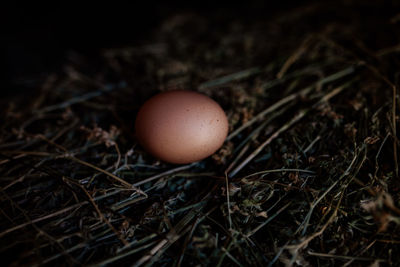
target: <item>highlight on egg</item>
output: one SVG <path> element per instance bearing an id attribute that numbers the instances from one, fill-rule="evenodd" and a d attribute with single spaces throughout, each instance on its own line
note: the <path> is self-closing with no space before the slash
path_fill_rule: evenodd
<path id="1" fill-rule="evenodd" d="M 157 158 L 170 163 L 178 164 L 182 164 L 194 162 L 204 159 L 216 152 L 223 145 L 228 133 L 228 121 L 224 111 L 219 104 L 207 96 L 193 91 L 178 90 L 159 93 L 148 100 L 143 104 L 138 113 L 135 124 L 136 135 L 139 142 L 147 152 Z"/>

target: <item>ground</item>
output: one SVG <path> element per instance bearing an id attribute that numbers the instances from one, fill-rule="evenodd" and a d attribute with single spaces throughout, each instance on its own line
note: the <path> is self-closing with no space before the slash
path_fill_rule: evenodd
<path id="1" fill-rule="evenodd" d="M 31 90 L 1 99 L 0 163 L 1 209 L 0 233 L 1 255 L 5 265 L 55 265 L 212 266 L 400 266 L 400 225 L 399 128 L 400 20 L 399 5 L 389 1 L 345 1 L 334 4 L 330 1 L 325 3 L 312 2 L 293 8 L 242 18 L 218 12 L 196 13 L 183 10 L 170 15 L 148 36 L 137 44 L 104 49 L 93 58 L 72 52 L 61 70 L 49 74 Z M 136 114 L 141 104 L 157 92 L 175 89 L 196 90 L 219 102 L 229 118 L 230 131 L 226 142 L 218 152 L 203 161 L 187 165 L 171 165 L 155 159 L 137 144 L 133 127 Z"/>

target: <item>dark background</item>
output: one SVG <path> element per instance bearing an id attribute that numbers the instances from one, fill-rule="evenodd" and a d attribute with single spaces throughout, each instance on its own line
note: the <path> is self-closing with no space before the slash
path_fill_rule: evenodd
<path id="1" fill-rule="evenodd" d="M 0 96 L 20 93 L 39 84 L 49 73 L 56 72 L 64 65 L 72 50 L 88 58 L 96 58 L 100 50 L 104 48 L 134 45 L 140 44 L 150 37 L 156 27 L 170 16 L 182 12 L 191 12 L 210 18 L 214 22 L 232 20 L 248 21 L 265 20 L 278 14 L 284 14 L 288 10 L 294 10 L 299 7 L 315 3 L 325 6 L 328 14 L 316 14 L 311 24 L 316 25 L 321 21 L 325 21 L 328 17 L 332 20 L 366 20 L 373 21 L 375 16 L 384 16 L 388 18 L 396 12 L 399 2 L 394 0 L 379 0 L 363 1 L 359 0 L 315 1 L 300 0 L 296 1 L 266 1 L 256 0 L 243 2 L 223 1 L 170 1 L 148 0 L 144 1 L 133 1 L 129 4 L 119 4 L 114 2 L 75 3 L 68 1 L 44 4 L 15 2 L 7 6 L 0 6 L 0 39 L 1 43 L 0 58 L 0 89 Z M 374 32 L 373 25 L 365 23 L 365 31 Z M 372 32 L 371 39 L 375 38 Z"/>
<path id="2" fill-rule="evenodd" d="M 138 44 L 148 37 L 159 23 L 175 13 L 182 12 L 191 12 L 212 17 L 215 21 L 231 19 L 247 20 L 262 19 L 281 11 L 301 5 L 307 1 L 249 1 L 245 3 L 234 3 L 220 0 L 216 3 L 204 1 L 191 2 L 177 1 L 163 1 L 149 0 L 147 1 L 134 1 L 130 4 L 102 3 L 98 2 L 90 4 L 76 4 L 69 2 L 43 4 L 31 3 L 17 3 L 0 8 L 2 28 L 0 38 L 3 47 L 0 52 L 1 76 L 1 95 L 16 94 L 34 86 L 49 73 L 59 70 L 65 61 L 68 54 L 72 51 L 77 52 L 88 57 L 95 57 L 99 50 L 106 48 Z"/>

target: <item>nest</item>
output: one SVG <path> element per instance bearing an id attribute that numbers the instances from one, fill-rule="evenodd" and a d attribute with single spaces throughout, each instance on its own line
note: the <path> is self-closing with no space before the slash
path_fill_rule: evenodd
<path id="1" fill-rule="evenodd" d="M 399 121 L 399 16 L 382 15 L 366 20 L 362 16 L 375 9 L 374 5 L 366 5 L 358 18 L 353 11 L 358 7 L 355 3 L 334 8 L 318 4 L 308 5 L 263 19 L 245 21 L 180 13 L 166 19 L 142 45 L 106 49 L 98 54 L 95 62 L 79 54 L 72 54 L 62 71 L 51 74 L 32 91 L 2 100 L 0 143 L 1 209 L 0 236 L 2 258 L 5 265 L 80 265 L 233 266 L 270 266 L 276 264 L 290 266 L 323 266 L 399 264 L 400 245 L 400 185 L 398 152 L 400 144 L 397 133 Z M 230 133 L 223 147 L 210 158 L 193 164 L 176 166 L 161 162 L 146 153 L 136 142 L 133 126 L 136 113 L 143 102 L 158 91 L 187 89 L 199 91 L 215 99 L 225 109 L 230 125 Z M 341 11 L 341 16 L 326 15 Z"/>

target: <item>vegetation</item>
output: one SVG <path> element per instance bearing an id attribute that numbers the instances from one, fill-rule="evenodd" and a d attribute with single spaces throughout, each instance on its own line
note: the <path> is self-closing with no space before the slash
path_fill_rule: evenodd
<path id="1" fill-rule="evenodd" d="M 399 122 L 400 18 L 389 6 L 378 5 L 378 1 L 362 4 L 354 2 L 344 5 L 311 4 L 248 21 L 217 14 L 208 17 L 182 12 L 166 19 L 153 34 L 139 45 L 104 50 L 95 60 L 73 52 L 63 71 L 52 74 L 35 91 L 1 100 L 0 160 L 1 214 L 0 229 L 1 255 L 5 265 L 57 265 L 208 266 L 380 266 L 400 264 L 400 194 L 398 126 Z M 136 143 L 133 126 L 136 113 L 145 99 L 157 92 L 175 89 L 189 89 L 205 93 L 221 104 L 229 118 L 230 133 L 223 147 L 213 156 L 200 162 L 187 165 L 170 165 L 151 157 Z"/>

